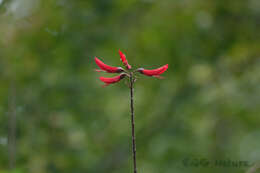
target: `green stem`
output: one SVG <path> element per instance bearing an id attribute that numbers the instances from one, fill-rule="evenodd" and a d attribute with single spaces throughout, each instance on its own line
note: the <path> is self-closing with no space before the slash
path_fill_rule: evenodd
<path id="1" fill-rule="evenodd" d="M 135 130 L 134 113 L 134 105 L 133 96 L 134 88 L 133 90 L 134 80 L 133 74 L 134 73 L 130 72 L 130 78 L 129 76 L 130 84 L 130 95 L 131 101 L 130 99 L 131 104 L 130 102 L 131 112 L 131 117 L 132 133 L 132 147 L 133 157 L 133 161 L 134 173 L 137 173 L 136 155 L 136 147 Z"/>

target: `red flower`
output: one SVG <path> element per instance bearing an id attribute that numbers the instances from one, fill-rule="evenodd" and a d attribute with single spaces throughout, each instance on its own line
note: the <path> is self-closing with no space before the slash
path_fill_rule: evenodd
<path id="1" fill-rule="evenodd" d="M 119 75 L 114 77 L 109 78 L 103 77 L 98 78 L 103 82 L 105 83 L 105 87 L 106 86 L 110 84 L 117 83 L 118 82 L 126 76 L 126 75 L 127 74 L 123 73 Z"/>
<path id="2" fill-rule="evenodd" d="M 121 60 L 126 67 L 127 69 L 131 69 L 131 65 L 129 65 L 125 55 L 119 50 L 119 52 Z"/>
<path id="3" fill-rule="evenodd" d="M 99 79 L 106 84 L 103 86 L 106 86 L 118 82 L 126 76 L 127 76 L 131 79 L 134 79 L 133 81 L 131 80 L 131 82 L 135 82 L 136 81 L 135 78 L 135 73 L 138 72 L 147 76 L 152 76 L 158 78 L 162 78 L 160 75 L 165 72 L 168 68 L 168 64 L 165 65 L 156 69 L 150 69 L 152 70 L 141 68 L 139 68 L 135 70 L 131 70 L 131 65 L 129 65 L 125 55 L 119 50 L 120 58 L 123 63 L 127 69 L 123 69 L 122 67 L 118 67 L 110 66 L 104 63 L 99 59 L 96 57 L 95 56 L 95 61 L 97 65 L 98 65 L 100 69 L 95 70 L 98 71 L 103 71 L 109 73 L 121 73 L 117 76 L 108 78 L 106 77 L 100 77 Z"/>
<path id="4" fill-rule="evenodd" d="M 123 68 L 119 67 L 116 67 L 110 66 L 104 63 L 99 59 L 96 57 L 95 56 L 95 61 L 97 65 L 98 65 L 101 70 L 96 69 L 96 71 L 104 71 L 110 73 L 119 73 L 124 71 Z"/>
<path id="5" fill-rule="evenodd" d="M 161 77 L 160 75 L 165 72 L 168 68 L 168 64 L 165 65 L 156 69 L 148 70 L 149 69 L 139 68 L 136 70 L 143 74 L 149 76 L 158 77 L 156 78 L 161 78 Z"/>

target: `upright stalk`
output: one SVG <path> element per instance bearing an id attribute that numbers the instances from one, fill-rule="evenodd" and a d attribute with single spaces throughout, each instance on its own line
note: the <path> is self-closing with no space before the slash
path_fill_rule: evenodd
<path id="1" fill-rule="evenodd" d="M 15 88 L 14 83 L 11 83 L 9 99 L 9 113 L 8 118 L 9 116 L 8 129 L 8 147 L 9 163 L 9 167 L 10 169 L 14 169 L 15 168 L 16 156 L 16 114 L 15 105 L 16 107 L 15 98 Z"/>
<path id="2" fill-rule="evenodd" d="M 131 117 L 132 133 L 132 147 L 133 157 L 133 161 L 134 173 L 137 173 L 136 155 L 136 146 L 135 131 L 134 113 L 134 109 L 133 96 L 133 92 L 134 88 L 133 90 L 134 80 L 133 74 L 134 73 L 130 72 L 130 78 L 129 76 L 130 86 L 130 95 L 131 99 L 130 103 L 131 111 Z"/>

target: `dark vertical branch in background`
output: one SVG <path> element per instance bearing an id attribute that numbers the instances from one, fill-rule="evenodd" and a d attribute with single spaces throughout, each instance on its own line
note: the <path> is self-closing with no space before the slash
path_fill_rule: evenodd
<path id="1" fill-rule="evenodd" d="M 131 101 L 130 99 L 131 104 L 130 102 L 131 108 L 131 117 L 132 133 L 132 147 L 133 157 L 133 161 L 134 173 L 137 173 L 136 156 L 136 146 L 135 133 L 135 129 L 134 114 L 134 109 L 133 96 L 134 98 L 133 93 L 134 88 L 133 90 L 134 80 L 133 74 L 131 71 L 130 76 L 130 93 Z"/>
<path id="2" fill-rule="evenodd" d="M 14 169 L 15 168 L 16 156 L 16 89 L 15 85 L 13 81 L 11 81 L 10 84 L 10 88 L 8 104 L 9 105 L 8 124 L 8 149 L 9 163 L 9 167 L 10 169 Z"/>

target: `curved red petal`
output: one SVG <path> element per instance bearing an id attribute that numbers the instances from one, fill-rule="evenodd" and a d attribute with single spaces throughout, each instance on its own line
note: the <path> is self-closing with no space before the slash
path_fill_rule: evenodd
<path id="1" fill-rule="evenodd" d="M 131 69 L 131 65 L 129 65 L 127 60 L 125 54 L 123 54 L 119 49 L 120 58 L 123 63 L 126 67 L 127 69 Z"/>
<path id="2" fill-rule="evenodd" d="M 156 69 L 149 70 L 147 69 L 143 69 L 137 70 L 140 72 L 145 75 L 150 76 L 158 76 L 163 73 L 168 69 L 168 64 L 165 65 Z"/>
<path id="3" fill-rule="evenodd" d="M 100 77 L 99 79 L 103 82 L 107 84 L 110 84 L 118 82 L 126 76 L 126 74 L 120 74 L 120 75 L 113 77 L 110 78 L 106 77 Z"/>
<path id="4" fill-rule="evenodd" d="M 95 56 L 95 61 L 97 65 L 98 65 L 100 69 L 109 73 L 118 73 L 123 71 L 122 68 L 118 67 L 116 67 L 110 66 L 104 63 L 99 59 L 96 57 Z"/>

